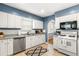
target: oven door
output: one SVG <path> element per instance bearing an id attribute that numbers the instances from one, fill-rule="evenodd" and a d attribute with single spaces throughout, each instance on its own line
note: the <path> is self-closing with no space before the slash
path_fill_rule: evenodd
<path id="1" fill-rule="evenodd" d="M 60 39 L 59 39 L 57 43 L 58 43 L 58 48 L 59 48 L 72 53 L 76 53 L 76 40 L 67 39 L 63 38 L 62 38 Z"/>
<path id="2" fill-rule="evenodd" d="M 73 53 L 76 53 L 76 40 L 72 40 L 68 39 L 65 41 L 66 46 L 66 50 Z"/>

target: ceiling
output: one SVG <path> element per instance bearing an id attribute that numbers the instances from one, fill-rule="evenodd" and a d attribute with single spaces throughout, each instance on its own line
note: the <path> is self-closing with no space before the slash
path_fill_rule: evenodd
<path id="1" fill-rule="evenodd" d="M 74 3 L 5 3 L 5 4 L 10 6 L 13 7 L 26 11 L 39 16 L 44 17 L 52 15 L 56 12 L 67 8 L 71 7 L 78 4 Z"/>

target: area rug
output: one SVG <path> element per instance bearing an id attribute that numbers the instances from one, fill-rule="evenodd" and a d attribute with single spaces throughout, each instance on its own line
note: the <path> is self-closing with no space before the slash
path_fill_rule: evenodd
<path id="1" fill-rule="evenodd" d="M 40 46 L 36 47 L 35 47 L 29 50 L 25 53 L 27 56 L 40 56 L 47 52 L 47 49 Z"/>

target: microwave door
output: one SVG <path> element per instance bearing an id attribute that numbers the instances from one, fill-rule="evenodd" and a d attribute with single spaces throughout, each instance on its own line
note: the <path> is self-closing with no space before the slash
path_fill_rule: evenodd
<path id="1" fill-rule="evenodd" d="M 67 23 L 65 25 L 65 29 L 71 29 L 71 24 Z"/>
<path id="2" fill-rule="evenodd" d="M 72 25 L 72 29 L 77 29 L 77 23 L 73 23 Z"/>

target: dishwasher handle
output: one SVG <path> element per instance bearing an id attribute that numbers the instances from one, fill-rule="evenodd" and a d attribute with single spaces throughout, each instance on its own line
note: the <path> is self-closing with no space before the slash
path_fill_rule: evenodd
<path id="1" fill-rule="evenodd" d="M 24 39 L 26 37 L 16 37 L 13 39 Z"/>

